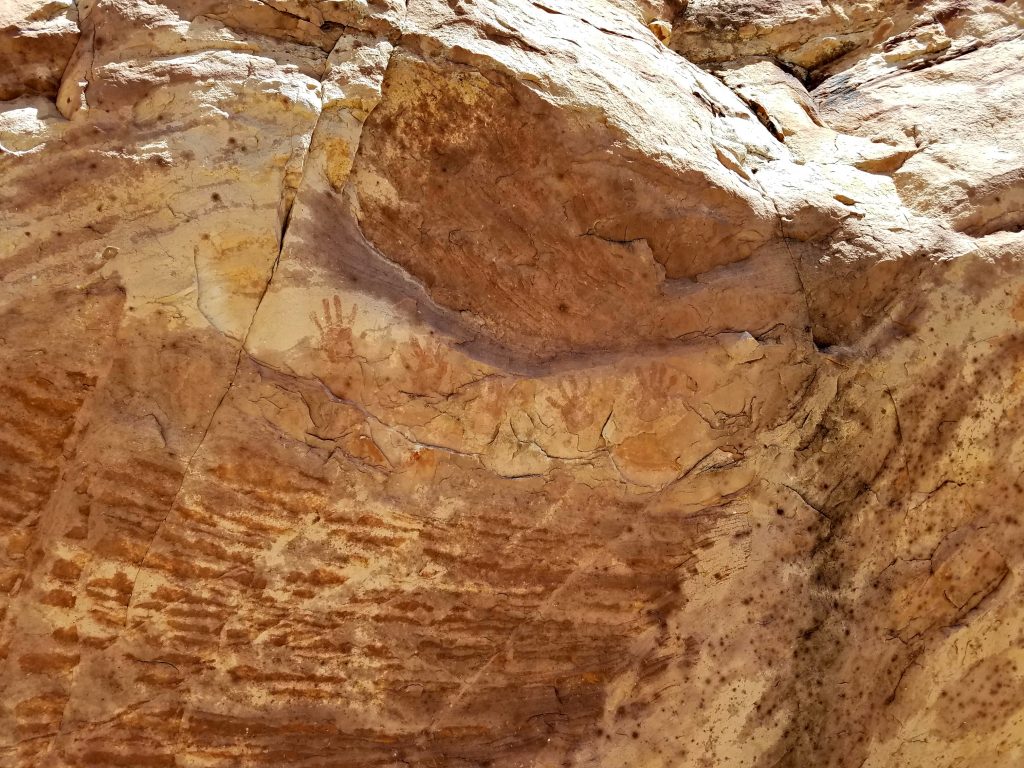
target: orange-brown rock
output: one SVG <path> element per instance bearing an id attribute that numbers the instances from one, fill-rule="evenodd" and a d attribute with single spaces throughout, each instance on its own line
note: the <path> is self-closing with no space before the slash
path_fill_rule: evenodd
<path id="1" fill-rule="evenodd" d="M 0 766 L 28 768 L 179 766 L 183 768 L 556 767 L 629 768 L 1013 768 L 1024 763 L 1024 412 L 1024 11 L 1019 1 L 786 2 L 569 0 L 10 0 L 0 6 Z"/>

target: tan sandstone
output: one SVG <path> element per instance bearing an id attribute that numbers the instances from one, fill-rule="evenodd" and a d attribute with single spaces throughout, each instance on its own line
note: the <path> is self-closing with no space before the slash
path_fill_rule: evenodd
<path id="1" fill-rule="evenodd" d="M 689 0 L 0 0 L 0 766 L 38 767 L 323 768 L 434 766 L 657 768 L 1013 768 L 1024 764 L 1024 399 L 1024 5 L 1018 0 Z"/>

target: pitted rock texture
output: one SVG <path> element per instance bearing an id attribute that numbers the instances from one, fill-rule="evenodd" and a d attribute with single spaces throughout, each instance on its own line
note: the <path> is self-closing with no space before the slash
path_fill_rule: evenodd
<path id="1" fill-rule="evenodd" d="M 135 766 L 319 768 L 518 766 L 618 768 L 1011 768 L 1024 764 L 1024 233 L 1024 8 L 1019 1 L 436 0 L 8 0 L 0 10 L 0 765 L 14 768 Z"/>

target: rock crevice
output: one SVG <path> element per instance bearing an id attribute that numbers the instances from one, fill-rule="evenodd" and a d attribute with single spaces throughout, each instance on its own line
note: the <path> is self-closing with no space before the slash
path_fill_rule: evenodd
<path id="1" fill-rule="evenodd" d="M 915 768 L 1015 766 L 1024 761 L 1024 605 L 1021 601 L 1024 301 L 1021 3 L 953 2 L 528 0 L 91 0 L 77 4 L 15 0 L 0 9 L 0 680 L 0 764 L 7 766 L 578 766 Z"/>

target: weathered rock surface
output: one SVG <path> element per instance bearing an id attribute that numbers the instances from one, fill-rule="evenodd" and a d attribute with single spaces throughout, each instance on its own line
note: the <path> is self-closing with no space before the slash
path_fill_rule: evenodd
<path id="1" fill-rule="evenodd" d="M 1024 9 L 1020 2 L 501 0 L 10 0 L 0 7 L 0 758 L 2 766 L 492 766 L 1001 767 L 1024 765 L 1024 412 Z"/>

